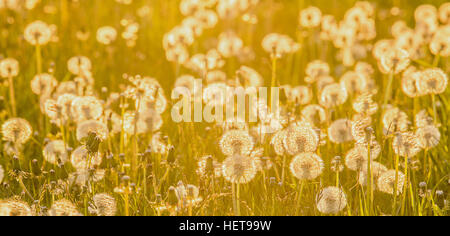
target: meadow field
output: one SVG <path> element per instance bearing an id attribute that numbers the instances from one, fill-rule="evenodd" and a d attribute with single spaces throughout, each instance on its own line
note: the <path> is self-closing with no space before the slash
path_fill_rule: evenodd
<path id="1" fill-rule="evenodd" d="M 63 0 L 0 0 L 0 216 L 450 216 L 450 210 L 450 92 L 448 88 L 450 45 L 450 3 L 443 0 Z M 248 93 L 241 105 L 236 98 L 239 87 Z M 260 99 L 264 88 L 268 89 L 268 99 Z M 248 118 L 252 112 L 258 115 L 257 121 Z M 248 116 L 239 116 L 241 107 Z M 226 110 L 230 117 L 219 116 Z M 231 103 L 231 112 L 223 107 Z M 184 99 L 175 96 L 180 90 Z M 212 118 L 205 115 L 209 107 Z"/>

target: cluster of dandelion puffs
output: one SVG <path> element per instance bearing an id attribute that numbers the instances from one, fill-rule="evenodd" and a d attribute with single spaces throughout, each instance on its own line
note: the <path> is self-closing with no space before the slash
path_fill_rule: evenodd
<path id="1" fill-rule="evenodd" d="M 415 9 L 413 26 L 400 19 L 389 27 L 390 38 L 381 38 L 377 31 L 379 14 L 374 4 L 360 0 L 340 18 L 329 14 L 315 6 L 303 7 L 293 25 L 298 35 L 264 31 L 255 46 L 249 38 L 260 21 L 257 12 L 263 1 L 255 0 L 181 0 L 177 10 L 183 19 L 161 37 L 164 61 L 175 67 L 169 90 L 165 79 L 122 73 L 117 92 L 105 86 L 99 92 L 96 87 L 101 75 L 88 52 L 66 58 L 64 68 L 66 75 L 63 79 L 44 63 L 46 55 L 42 50 L 61 41 L 57 26 L 41 20 L 32 21 L 22 29 L 26 46 L 36 51 L 31 64 L 12 57 L 0 58 L 0 76 L 7 86 L 8 103 L 2 113 L 1 136 L 5 161 L 0 167 L 0 184 L 17 182 L 25 195 L 32 197 L 22 180 L 46 178 L 43 193 L 51 195 L 52 200 L 48 208 L 39 205 L 37 200 L 30 206 L 20 195 L 0 200 L 0 215 L 15 216 L 75 216 L 86 215 L 113 216 L 119 213 L 129 215 L 131 201 L 144 201 L 153 207 L 150 211 L 135 210 L 140 213 L 171 214 L 193 214 L 193 209 L 204 207 L 217 198 L 231 198 L 235 215 L 241 213 L 241 204 L 251 207 L 239 194 L 262 182 L 265 192 L 292 189 L 297 199 L 297 214 L 306 198 L 304 192 L 314 193 L 315 210 L 325 215 L 341 214 L 354 205 L 353 192 L 355 188 L 366 204 L 373 203 L 374 192 L 393 200 L 393 213 L 398 208 L 397 201 L 403 193 L 405 204 L 417 171 L 415 163 L 431 176 L 435 154 L 430 153 L 442 144 L 446 119 L 448 76 L 445 67 L 450 51 L 450 3 L 438 7 L 424 4 Z M 204 105 L 223 105 L 234 101 L 235 93 L 232 88 L 261 88 L 267 85 L 281 88 L 283 99 L 278 116 L 269 102 L 252 97 L 248 101 L 259 118 L 257 122 L 249 122 L 241 117 L 200 124 L 174 124 L 166 115 L 174 104 L 165 96 L 178 88 L 185 88 L 191 93 L 189 108 L 195 102 Z M 130 51 L 140 46 L 140 32 L 147 30 L 135 17 L 127 16 L 120 20 L 119 26 L 107 25 L 96 27 L 95 44 L 112 58 L 121 38 Z M 315 51 L 317 42 L 327 46 L 327 53 L 333 54 L 333 59 L 313 54 L 306 63 L 300 77 L 286 78 L 278 71 L 289 61 L 295 62 L 307 50 Z M 37 117 L 31 117 L 17 101 L 24 101 L 26 96 L 18 96 L 18 81 L 27 80 L 27 88 L 39 105 Z M 0 0 L 0 8 L 16 11 L 32 10 L 41 2 L 37 0 Z M 68 189 L 76 189 L 78 195 L 86 197 L 82 211 L 80 202 L 69 197 Z M 75 36 L 81 44 L 87 43 L 91 33 L 79 29 Z M 145 5 L 134 13 L 141 18 L 151 15 L 154 9 Z M 232 21 L 251 29 L 243 36 L 242 31 L 228 26 Z M 30 150 L 38 145 L 43 164 L 39 164 Z M 253 62 L 259 59 L 259 50 L 267 68 L 257 68 Z M 133 4 L 133 0 L 115 0 L 116 4 L 127 6 Z M 24 163 L 30 166 L 30 173 L 17 167 Z M 205 84 L 200 88 L 195 84 L 199 79 Z M 33 76 L 28 75 L 26 66 L 32 68 Z M 231 112 L 236 115 L 238 107 L 232 106 Z M 356 187 L 348 188 L 348 179 Z M 50 179 L 57 175 L 64 176 L 59 179 Z M 426 110 L 421 105 L 430 103 Z M 213 191 L 228 192 L 223 195 Z"/>

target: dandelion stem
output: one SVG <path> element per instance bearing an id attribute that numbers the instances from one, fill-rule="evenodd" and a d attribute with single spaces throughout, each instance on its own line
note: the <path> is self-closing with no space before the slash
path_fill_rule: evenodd
<path id="1" fill-rule="evenodd" d="M 277 86 L 277 59 L 276 55 L 272 55 L 272 75 L 271 84 L 271 88 L 273 88 Z M 274 96 L 271 90 L 270 94 L 271 94 L 269 102 L 270 102 L 270 106 L 271 110 L 272 110 L 274 102 L 273 100 Z"/>
<path id="2" fill-rule="evenodd" d="M 37 74 L 41 74 L 42 72 L 42 62 L 41 47 L 38 43 L 35 48 L 36 52 L 36 62 Z"/>
<path id="3" fill-rule="evenodd" d="M 12 76 L 8 76 L 9 89 L 10 93 L 10 98 L 11 102 L 12 112 L 13 117 L 16 117 L 17 115 L 17 109 L 16 105 L 15 94 L 13 78 Z"/>
<path id="4" fill-rule="evenodd" d="M 388 83 L 386 88 L 385 95 L 383 103 L 383 107 L 382 108 L 384 114 L 384 110 L 385 110 L 388 103 L 391 98 L 393 82 L 394 80 L 394 71 L 392 71 L 389 75 Z"/>
<path id="5" fill-rule="evenodd" d="M 438 117 L 436 103 L 436 96 L 433 92 L 433 94 L 431 94 L 432 101 L 433 113 L 434 124 L 437 125 L 438 123 Z"/>

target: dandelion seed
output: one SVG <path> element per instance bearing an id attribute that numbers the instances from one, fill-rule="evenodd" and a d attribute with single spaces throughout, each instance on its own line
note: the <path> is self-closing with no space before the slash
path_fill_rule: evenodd
<path id="1" fill-rule="evenodd" d="M 303 153 L 296 156 L 295 156 L 290 165 L 290 169 L 292 174 L 297 178 L 301 180 L 304 179 L 308 180 L 312 180 L 318 177 L 322 174 L 324 166 L 322 159 L 317 155 L 313 153 Z"/>

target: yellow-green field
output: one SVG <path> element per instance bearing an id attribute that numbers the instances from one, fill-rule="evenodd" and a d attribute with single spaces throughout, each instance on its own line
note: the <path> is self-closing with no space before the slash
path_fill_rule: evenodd
<path id="1" fill-rule="evenodd" d="M 446 216 L 450 215 L 449 95 L 448 82 L 450 47 L 450 4 L 443 0 L 376 0 L 368 1 L 342 0 L 0 0 L 0 215 L 170 216 L 311 216 Z M 195 106 L 227 103 L 235 95 L 219 93 L 225 88 L 280 88 L 280 96 L 272 92 L 268 96 L 274 100 L 279 97 L 280 107 L 260 101 L 255 108 L 260 117 L 257 121 L 235 119 L 195 122 L 177 122 L 173 114 Z M 179 110 L 180 100 L 171 98 L 175 88 L 186 88 L 194 99 Z M 243 105 L 255 102 L 250 95 Z M 193 84 L 202 81 L 202 90 Z"/>

